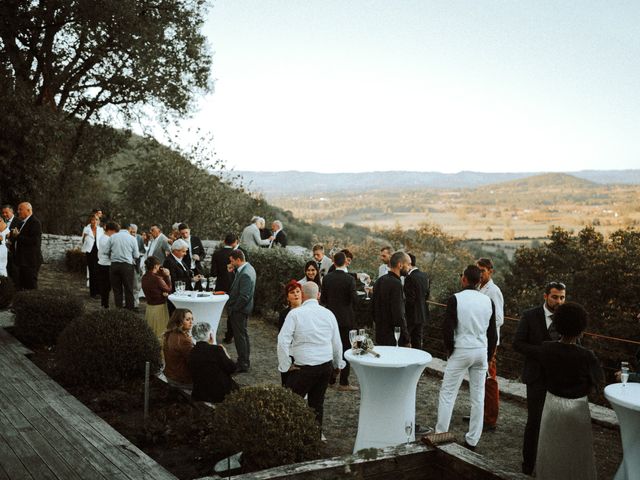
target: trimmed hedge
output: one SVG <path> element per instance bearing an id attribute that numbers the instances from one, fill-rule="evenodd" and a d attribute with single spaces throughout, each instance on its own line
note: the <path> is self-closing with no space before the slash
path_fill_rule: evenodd
<path id="1" fill-rule="evenodd" d="M 135 313 L 124 309 L 104 310 L 97 313 L 87 314 L 72 321 L 58 338 L 57 358 L 61 376 L 67 381 L 73 384 L 80 384 L 102 389 L 106 389 L 118 385 L 124 380 L 140 379 L 144 378 L 146 361 L 150 361 L 150 371 L 152 375 L 159 371 L 161 359 L 160 354 L 161 347 L 155 334 L 144 319 Z"/>
<path id="2" fill-rule="evenodd" d="M 73 272 L 84 274 L 86 273 L 87 264 L 86 259 L 86 254 L 82 252 L 80 248 L 75 248 L 65 251 L 65 266 L 68 271 Z"/>
<path id="3" fill-rule="evenodd" d="M 303 399 L 288 389 L 274 385 L 263 385 L 242 388 L 226 397 L 224 401 L 216 407 L 213 420 L 215 429 L 207 441 L 208 445 L 213 451 L 221 452 L 226 456 L 242 451 L 242 471 L 252 471 L 319 458 L 321 429 L 315 421 L 315 413 L 308 407 Z"/>
<path id="4" fill-rule="evenodd" d="M 4 277 L 0 276 L 0 309 L 4 309 L 8 308 L 11 304 L 13 300 L 15 293 L 15 287 L 13 281 L 8 277 Z"/>
<path id="5" fill-rule="evenodd" d="M 49 346 L 55 344 L 59 335 L 72 320 L 83 314 L 84 308 L 83 302 L 67 290 L 45 289 L 43 290 L 31 290 L 21 291 L 16 294 L 13 301 L 13 308 L 15 312 L 15 330 L 16 336 L 26 343 Z"/>
<path id="6" fill-rule="evenodd" d="M 282 248 L 264 249 L 253 249 L 248 252 L 249 263 L 255 268 L 257 277 L 254 298 L 254 308 L 257 313 L 267 315 L 272 311 L 281 310 L 285 302 L 284 287 L 291 279 L 301 279 L 304 275 L 305 258 L 294 254 Z"/>

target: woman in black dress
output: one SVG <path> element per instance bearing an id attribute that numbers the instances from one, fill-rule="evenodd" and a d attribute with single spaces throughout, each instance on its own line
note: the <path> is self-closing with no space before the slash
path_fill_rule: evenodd
<path id="1" fill-rule="evenodd" d="M 558 341 L 546 342 L 537 349 L 536 355 L 542 367 L 547 390 L 540 428 L 536 465 L 536 479 L 588 480 L 597 478 L 593 449 L 593 440 L 587 394 L 594 388 L 604 384 L 604 376 L 598 360 L 593 352 L 582 347 L 578 342 L 587 325 L 587 313 L 580 304 L 569 302 L 557 307 L 553 316 L 553 323 L 557 331 L 561 336 Z"/>

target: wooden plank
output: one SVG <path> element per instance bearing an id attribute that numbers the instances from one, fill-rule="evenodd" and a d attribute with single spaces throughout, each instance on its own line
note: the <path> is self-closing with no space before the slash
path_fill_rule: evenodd
<path id="1" fill-rule="evenodd" d="M 67 393 L 63 395 L 57 388 L 53 388 L 51 403 L 65 419 L 73 419 L 74 425 L 83 436 L 113 462 L 115 466 L 129 478 L 136 479 L 148 477 L 171 480 L 176 478 L 126 439 L 71 395 Z M 38 384 L 39 394 L 43 396 L 49 396 L 49 386 Z"/>
<path id="2" fill-rule="evenodd" d="M 4 413 L 4 409 L 0 407 L 0 435 L 31 475 L 35 479 L 56 479 L 54 474 L 36 452 L 13 426 Z"/>
<path id="3" fill-rule="evenodd" d="M 90 461 L 85 461 L 84 456 L 88 453 L 81 444 L 72 445 L 70 441 L 69 428 L 55 428 L 53 424 L 60 416 L 44 402 L 31 390 L 23 384 L 15 384 L 5 388 L 3 392 L 17 407 L 22 414 L 36 429 L 45 439 L 53 450 L 75 471 L 80 478 L 107 478 L 100 473 Z"/>
<path id="4" fill-rule="evenodd" d="M 77 475 L 57 452 L 51 448 L 51 446 L 41 434 L 8 398 L 4 389 L 0 393 L 0 407 L 5 416 L 12 425 L 58 478 L 69 479 L 78 479 L 82 478 Z"/>
<path id="5" fill-rule="evenodd" d="M 11 448 L 0 434 L 0 479 L 4 478 L 14 480 L 33 480 L 33 478 Z"/>

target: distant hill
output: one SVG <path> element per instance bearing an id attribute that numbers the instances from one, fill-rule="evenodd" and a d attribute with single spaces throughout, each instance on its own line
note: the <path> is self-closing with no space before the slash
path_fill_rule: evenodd
<path id="1" fill-rule="evenodd" d="M 556 188 L 568 189 L 598 187 L 598 183 L 574 175 L 563 173 L 546 173 L 535 175 L 524 178 L 493 184 L 481 187 L 484 190 L 510 190 L 515 189 L 539 191 L 545 191 Z"/>
<path id="2" fill-rule="evenodd" d="M 540 172 L 512 173 L 486 173 L 465 171 L 453 174 L 434 172 L 412 172 L 400 171 L 349 173 L 323 173 L 294 171 L 272 172 L 237 171 L 250 190 L 264 194 L 268 199 L 284 195 L 312 192 L 314 195 L 344 191 L 383 190 L 432 188 L 445 189 L 473 188 L 541 176 Z M 640 184 L 640 170 L 586 170 L 577 172 L 569 172 L 572 177 L 600 184 Z M 546 181 L 559 181 L 561 173 L 549 173 Z"/>

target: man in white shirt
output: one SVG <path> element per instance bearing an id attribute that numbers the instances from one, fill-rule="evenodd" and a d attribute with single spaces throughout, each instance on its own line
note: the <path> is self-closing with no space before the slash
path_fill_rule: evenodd
<path id="1" fill-rule="evenodd" d="M 495 318 L 498 346 L 500 339 L 500 328 L 504 322 L 504 303 L 503 296 L 500 289 L 492 280 L 492 275 L 494 271 L 494 267 L 490 258 L 480 258 L 476 262 L 481 274 L 480 285 L 479 291 L 487 296 L 492 300 L 495 310 Z M 499 391 L 497 377 L 496 358 L 497 346 L 496 351 L 488 363 L 488 372 L 485 384 L 484 417 L 484 429 L 487 431 L 495 431 L 499 410 Z"/>
<path id="2" fill-rule="evenodd" d="M 344 368 L 345 363 L 342 357 L 342 345 L 336 318 L 331 311 L 319 305 L 318 300 L 319 287 L 315 282 L 309 282 L 302 286 L 302 305 L 290 311 L 278 336 L 278 368 L 280 372 L 289 372 L 286 386 L 302 397 L 308 394 L 308 405 L 315 410 L 317 422 L 322 425 L 324 399 L 332 371 Z"/>
<path id="3" fill-rule="evenodd" d="M 378 273 L 378 278 L 379 278 L 385 275 L 389 272 L 389 264 L 392 254 L 392 248 L 389 246 L 384 246 L 380 251 L 380 259 L 383 263 L 379 266 Z"/>
<path id="4" fill-rule="evenodd" d="M 469 381 L 469 392 L 471 407 L 469 430 L 465 435 L 465 446 L 473 451 L 481 437 L 483 426 L 484 396 L 485 378 L 489 359 L 493 356 L 497 340 L 494 308 L 490 299 L 477 290 L 480 282 L 480 269 L 475 265 L 470 265 L 464 270 L 461 280 L 463 290 L 449 298 L 442 328 L 448 358 L 439 395 L 438 414 L 436 428 L 436 433 L 448 432 L 455 401 L 463 376 L 468 373 Z"/>

